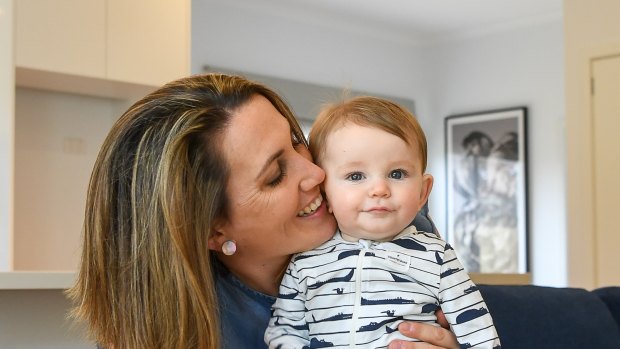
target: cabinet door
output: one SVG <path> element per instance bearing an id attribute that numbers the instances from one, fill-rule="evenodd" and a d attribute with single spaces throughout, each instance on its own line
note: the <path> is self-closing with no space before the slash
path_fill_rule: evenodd
<path id="1" fill-rule="evenodd" d="M 20 0 L 15 2 L 16 25 L 16 38 L 15 43 L 16 65 L 20 67 L 93 77 L 105 77 L 105 0 Z"/>
<path id="2" fill-rule="evenodd" d="M 108 49 L 107 54 L 109 79 L 132 82 L 149 85 L 160 85 L 188 74 L 189 70 L 190 7 L 189 0 L 107 0 L 108 24 Z"/>

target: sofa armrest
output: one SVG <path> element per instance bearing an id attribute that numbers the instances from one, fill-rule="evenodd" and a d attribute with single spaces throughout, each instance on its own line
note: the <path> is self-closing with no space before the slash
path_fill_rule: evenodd
<path id="1" fill-rule="evenodd" d="M 609 349 L 620 349 L 620 330 L 613 316 L 603 301 L 594 292 L 590 292 L 584 289 L 570 288 L 559 288 L 525 285 L 527 286 L 479 285 L 478 287 L 485 301 L 492 316 L 500 338 L 503 349 L 543 348 L 548 349 L 581 349 L 586 348 Z"/>
<path id="2" fill-rule="evenodd" d="M 620 287 L 614 286 L 604 287 L 593 290 L 593 291 L 607 306 L 615 320 L 619 330 L 620 330 Z M 620 349 L 620 342 L 619 347 Z"/>

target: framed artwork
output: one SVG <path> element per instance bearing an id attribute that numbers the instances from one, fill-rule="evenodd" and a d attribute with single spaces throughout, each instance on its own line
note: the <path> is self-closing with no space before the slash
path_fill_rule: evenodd
<path id="1" fill-rule="evenodd" d="M 508 273 L 515 274 L 528 272 L 528 221 L 527 186 L 527 107 L 515 107 L 506 109 L 451 115 L 445 119 L 446 181 L 447 225 L 446 240 L 452 245 L 466 270 L 471 273 Z"/>

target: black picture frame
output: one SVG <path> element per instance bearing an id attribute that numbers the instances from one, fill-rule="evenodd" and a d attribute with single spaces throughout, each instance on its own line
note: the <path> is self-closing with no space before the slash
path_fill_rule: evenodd
<path id="1" fill-rule="evenodd" d="M 527 155 L 527 106 L 509 108 L 451 115 L 445 118 L 446 184 L 446 239 L 453 247 L 468 273 L 502 273 L 519 274 L 529 272 Z"/>

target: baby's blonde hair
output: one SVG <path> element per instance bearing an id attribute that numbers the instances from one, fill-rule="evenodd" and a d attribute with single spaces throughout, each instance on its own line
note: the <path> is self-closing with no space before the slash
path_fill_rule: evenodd
<path id="1" fill-rule="evenodd" d="M 329 134 L 349 122 L 362 126 L 376 128 L 387 132 L 400 138 L 410 146 L 417 146 L 422 164 L 422 172 L 426 172 L 427 160 L 427 144 L 425 135 L 415 116 L 405 108 L 387 99 L 370 96 L 358 96 L 337 103 L 329 104 L 323 107 L 311 129 L 309 136 L 309 148 L 315 161 L 320 164 L 325 151 L 326 140 Z"/>

